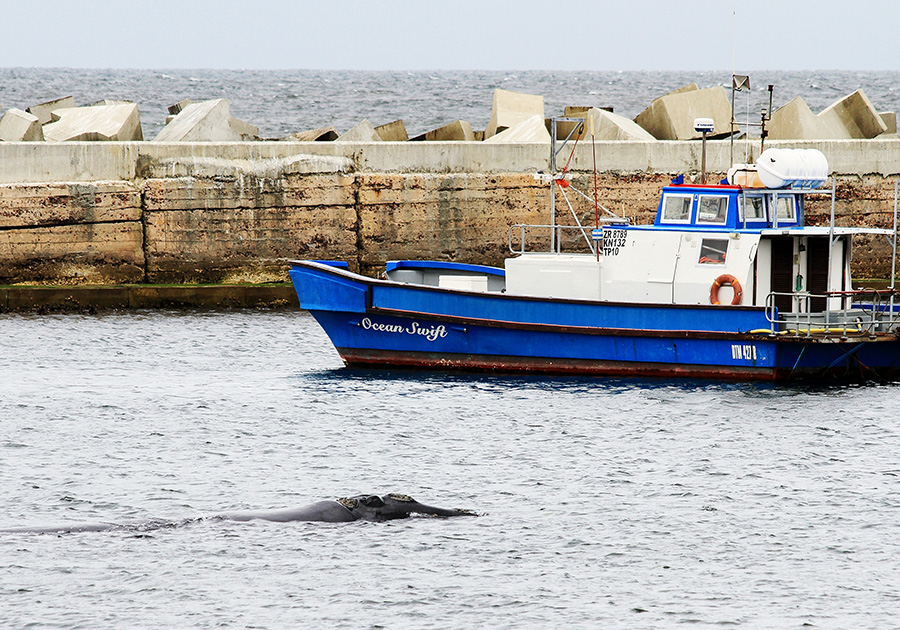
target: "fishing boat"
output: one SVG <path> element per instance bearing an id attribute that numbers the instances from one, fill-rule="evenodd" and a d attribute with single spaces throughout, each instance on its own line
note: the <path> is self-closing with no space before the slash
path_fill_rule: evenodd
<path id="1" fill-rule="evenodd" d="M 754 165 L 736 165 L 720 183 L 694 182 L 679 177 L 663 188 L 653 225 L 636 225 L 607 211 L 588 227 L 574 215 L 574 225 L 557 225 L 555 214 L 556 191 L 570 188 L 566 173 L 555 170 L 556 135 L 554 126 L 550 175 L 538 175 L 550 182 L 552 219 L 546 226 L 513 226 L 508 236 L 511 254 L 502 268 L 440 261 L 391 261 L 380 279 L 351 273 L 345 264 L 323 261 L 293 261 L 290 275 L 301 305 L 317 319 L 347 366 L 556 374 L 710 378 L 728 380 L 893 379 L 900 375 L 900 320 L 893 281 L 886 290 L 854 290 L 850 267 L 854 236 L 873 235 L 891 239 L 896 266 L 896 200 L 894 230 L 834 225 L 834 178 L 830 189 L 832 213 L 829 226 L 806 226 L 805 211 L 809 195 L 827 195 L 828 163 L 819 150 L 765 149 Z M 529 252 L 525 230 L 546 232 L 551 247 Z M 562 246 L 566 229 L 579 235 L 582 252 L 567 252 Z"/>

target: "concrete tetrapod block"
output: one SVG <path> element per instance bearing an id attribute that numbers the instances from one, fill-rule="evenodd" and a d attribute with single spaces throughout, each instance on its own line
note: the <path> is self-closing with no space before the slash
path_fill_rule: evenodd
<path id="1" fill-rule="evenodd" d="M 396 120 L 374 128 L 381 140 L 386 141 L 395 141 L 404 142 L 410 140 L 403 120 Z"/>
<path id="2" fill-rule="evenodd" d="M 722 86 L 702 89 L 696 89 L 695 83 L 653 100 L 649 107 L 636 117 L 634 121 L 656 138 L 662 140 L 688 140 L 703 137 L 694 130 L 693 123 L 696 118 L 713 118 L 715 125 L 712 137 L 730 134 L 731 106 L 725 90 Z"/>
<path id="3" fill-rule="evenodd" d="M 485 139 L 484 142 L 489 143 L 518 143 L 535 142 L 550 143 L 551 137 L 546 128 L 542 114 L 535 114 L 529 118 L 497 134 Z"/>
<path id="4" fill-rule="evenodd" d="M 415 137 L 413 140 L 418 141 L 476 141 L 476 136 L 469 122 L 458 120 Z"/>
<path id="5" fill-rule="evenodd" d="M 123 100 L 119 100 L 104 99 L 90 104 L 91 107 L 108 105 L 127 104 L 132 104 L 134 101 Z"/>
<path id="6" fill-rule="evenodd" d="M 239 133 L 242 141 L 248 141 L 259 140 L 259 128 L 245 121 L 239 119 L 230 115 L 229 122 L 232 128 Z"/>
<path id="7" fill-rule="evenodd" d="M 593 121 L 594 139 L 599 140 L 628 141 L 656 141 L 655 137 L 632 120 L 609 111 L 597 108 L 592 108 L 585 113 L 586 121 L 583 139 L 590 140 L 591 124 Z"/>
<path id="8" fill-rule="evenodd" d="M 185 99 L 168 107 L 167 110 L 170 115 L 174 116 L 178 114 L 182 111 L 189 105 L 190 105 L 196 102 L 189 99 Z"/>
<path id="9" fill-rule="evenodd" d="M 17 108 L 12 108 L 6 112 L 0 120 L 0 141 L 43 141 L 44 139 L 42 128 L 38 117 Z"/>
<path id="10" fill-rule="evenodd" d="M 230 102 L 226 99 L 217 99 L 189 104 L 170 121 L 154 139 L 154 142 L 225 142 L 240 141 L 244 139 L 242 132 L 233 126 L 230 110 Z"/>
<path id="11" fill-rule="evenodd" d="M 499 89 L 494 90 L 491 118 L 484 132 L 485 140 L 504 130 L 512 127 L 536 115 L 542 120 L 544 119 L 544 96 L 520 93 Z"/>
<path id="12" fill-rule="evenodd" d="M 557 121 L 557 139 L 563 139 L 568 138 L 571 132 L 582 123 L 579 122 Z M 585 119 L 586 113 L 594 108 L 587 106 L 565 106 L 564 111 L 564 116 L 567 117 Z M 549 133 L 551 130 L 551 118 L 545 118 L 545 124 Z M 601 109 L 610 112 L 614 111 L 612 107 L 602 107 L 596 109 Z M 572 141 L 577 137 L 582 139 L 583 135 L 573 135 L 571 137 Z"/>
<path id="13" fill-rule="evenodd" d="M 135 103 L 118 104 L 54 110 L 54 114 L 59 117 L 58 121 L 44 125 L 43 132 L 46 140 L 59 142 L 66 141 L 142 141 L 143 137 L 138 107 Z"/>
<path id="14" fill-rule="evenodd" d="M 775 111 L 766 126 L 769 138 L 774 140 L 789 139 L 835 139 L 840 137 L 839 132 L 834 129 L 824 120 L 812 112 L 802 97 L 798 96 Z"/>
<path id="15" fill-rule="evenodd" d="M 292 134 L 283 140 L 288 141 L 333 141 L 338 139 L 339 135 L 335 127 L 330 126 L 320 128 Z"/>
<path id="16" fill-rule="evenodd" d="M 834 103 L 818 114 L 820 118 L 841 135 L 836 136 L 840 139 L 864 139 L 873 138 L 887 131 L 887 127 L 862 89 L 860 89 Z"/>
<path id="17" fill-rule="evenodd" d="M 339 137 L 335 142 L 378 142 L 383 141 L 367 118 L 358 124 Z"/>
<path id="18" fill-rule="evenodd" d="M 896 113 L 892 111 L 888 111 L 884 112 L 879 112 L 879 115 L 886 126 L 886 134 L 897 134 Z"/>
<path id="19" fill-rule="evenodd" d="M 51 115 L 54 110 L 66 108 L 76 108 L 76 103 L 74 97 L 68 96 L 57 99 L 26 108 L 27 112 L 38 117 L 41 125 L 49 123 L 52 119 Z"/>

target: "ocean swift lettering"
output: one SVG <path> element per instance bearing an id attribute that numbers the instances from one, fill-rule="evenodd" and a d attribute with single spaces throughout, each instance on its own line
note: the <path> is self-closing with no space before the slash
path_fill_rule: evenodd
<path id="1" fill-rule="evenodd" d="M 360 320 L 360 325 L 363 329 L 394 334 L 405 334 L 423 337 L 429 342 L 433 342 L 440 338 L 447 337 L 448 333 L 446 326 L 442 324 L 434 325 L 422 325 L 415 321 L 406 326 L 395 324 L 390 324 L 373 321 L 367 317 Z"/>

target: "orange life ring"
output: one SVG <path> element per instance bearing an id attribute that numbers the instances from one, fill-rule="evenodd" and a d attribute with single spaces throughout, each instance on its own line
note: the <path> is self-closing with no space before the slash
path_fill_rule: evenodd
<path id="1" fill-rule="evenodd" d="M 713 305 L 719 305 L 718 293 L 721 286 L 731 286 L 734 294 L 730 305 L 739 305 L 742 300 L 742 289 L 740 284 L 736 278 L 729 274 L 724 274 L 716 278 L 711 287 L 710 294 L 710 303 Z"/>

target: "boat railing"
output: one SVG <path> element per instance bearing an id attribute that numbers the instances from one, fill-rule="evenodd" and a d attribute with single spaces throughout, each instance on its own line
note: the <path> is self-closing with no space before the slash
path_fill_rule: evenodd
<path id="1" fill-rule="evenodd" d="M 766 298 L 765 311 L 771 334 L 792 334 L 809 336 L 820 335 L 836 335 L 841 337 L 865 335 L 874 336 L 879 333 L 900 332 L 900 292 L 893 290 L 865 290 L 839 291 L 816 294 L 805 292 L 770 292 Z M 782 311 L 776 307 L 776 298 L 789 298 L 796 310 Z M 824 310 L 815 309 L 816 302 L 827 305 Z"/>
<path id="2" fill-rule="evenodd" d="M 552 231 L 553 246 L 549 251 L 553 253 L 590 253 L 596 255 L 598 246 L 602 249 L 602 238 L 598 235 L 603 233 L 592 226 L 585 225 L 515 224 L 508 228 L 508 248 L 511 253 L 520 255 L 527 252 L 548 251 L 547 241 L 548 231 Z M 623 224 L 623 219 L 616 217 L 601 217 L 599 223 L 603 225 L 614 225 Z M 527 246 L 528 232 L 539 231 L 539 236 L 532 236 L 532 240 L 537 240 L 541 243 L 532 247 Z M 567 235 L 566 244 L 563 243 L 563 235 Z"/>

